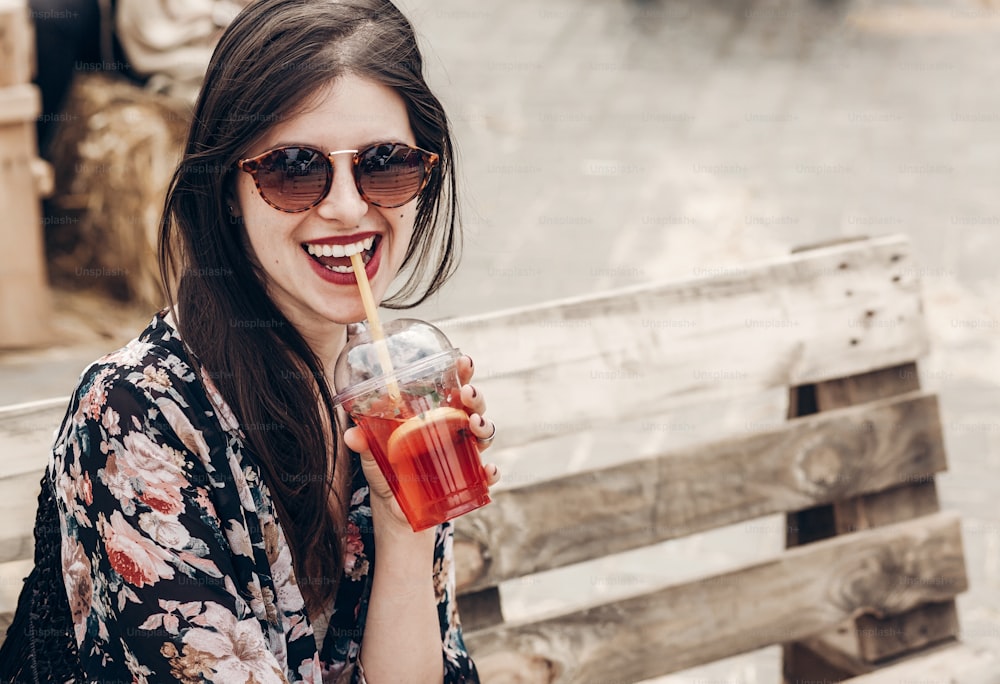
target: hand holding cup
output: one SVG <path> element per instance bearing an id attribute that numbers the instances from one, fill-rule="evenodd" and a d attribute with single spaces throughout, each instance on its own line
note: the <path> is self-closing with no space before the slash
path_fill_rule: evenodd
<path id="1" fill-rule="evenodd" d="M 375 506 L 388 504 L 393 517 L 406 520 L 414 532 L 426 529 L 490 503 L 489 487 L 499 479 L 496 465 L 484 467 L 479 454 L 489 446 L 495 433 L 495 425 L 485 417 L 486 400 L 477 388 L 469 383 L 473 374 L 473 361 L 456 350 L 441 331 L 427 322 L 400 318 L 387 324 L 383 331 L 363 328 L 349 340 L 336 363 L 335 382 L 338 392 L 335 402 L 344 409 L 358 427 L 345 431 L 345 444 L 360 454 Z"/>
<path id="2" fill-rule="evenodd" d="M 474 373 L 473 362 L 469 356 L 461 356 L 456 364 L 461 388 L 461 401 L 469 416 L 468 428 L 477 439 L 477 445 L 480 453 L 486 450 L 491 443 L 483 441 L 495 434 L 496 425 L 485 416 L 486 402 L 483 393 L 470 383 Z M 408 525 L 407 518 L 395 497 L 385 476 L 379 468 L 364 432 L 358 427 L 353 427 L 344 432 L 344 441 L 349 448 L 360 454 L 363 470 L 369 484 L 371 496 L 376 497 L 388 505 L 394 516 L 401 525 Z M 487 478 L 487 486 L 491 487 L 501 480 L 498 467 L 491 462 L 483 465 Z"/>

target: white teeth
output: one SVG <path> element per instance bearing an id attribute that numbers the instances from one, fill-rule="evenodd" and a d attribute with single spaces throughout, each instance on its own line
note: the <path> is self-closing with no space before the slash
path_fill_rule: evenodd
<path id="1" fill-rule="evenodd" d="M 338 266 L 324 265 L 324 267 L 331 271 L 339 273 L 353 273 L 353 268 L 350 266 Z M 363 263 L 367 265 L 370 261 L 372 257 L 367 251 L 362 256 Z"/>
<path id="2" fill-rule="evenodd" d="M 348 257 L 354 254 L 363 252 L 372 248 L 374 241 L 374 235 L 358 242 L 346 245 L 334 244 L 316 245 L 318 244 L 305 244 L 307 251 L 310 255 L 320 257 Z M 351 268 L 345 267 L 327 267 L 338 272 L 349 272 Z M 340 271 L 339 268 L 348 268 L 344 271 Z"/>

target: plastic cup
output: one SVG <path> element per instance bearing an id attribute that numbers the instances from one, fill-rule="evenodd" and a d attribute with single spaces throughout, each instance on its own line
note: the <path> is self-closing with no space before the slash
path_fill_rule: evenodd
<path id="1" fill-rule="evenodd" d="M 334 378 L 338 392 L 335 400 L 365 434 L 374 457 L 414 532 L 426 529 L 485 505 L 491 501 L 476 439 L 469 428 L 468 415 L 461 401 L 456 363 L 460 354 L 433 325 L 410 319 L 399 319 L 385 325 L 385 343 L 392 359 L 393 373 L 391 377 L 399 391 L 398 401 L 390 393 L 391 379 L 382 373 L 375 344 L 366 329 L 352 339 L 338 360 Z"/>

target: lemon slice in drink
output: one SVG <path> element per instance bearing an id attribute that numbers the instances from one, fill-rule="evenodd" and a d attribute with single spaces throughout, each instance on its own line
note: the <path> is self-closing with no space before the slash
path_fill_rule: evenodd
<path id="1" fill-rule="evenodd" d="M 428 444 L 441 439 L 438 435 L 451 434 L 468 428 L 469 422 L 468 414 L 461 410 L 452 407 L 442 406 L 420 414 L 403 422 L 391 435 L 387 443 L 387 455 L 390 460 L 394 460 L 394 454 L 413 454 L 426 450 Z M 436 437 L 427 438 L 423 432 L 428 430 Z"/>

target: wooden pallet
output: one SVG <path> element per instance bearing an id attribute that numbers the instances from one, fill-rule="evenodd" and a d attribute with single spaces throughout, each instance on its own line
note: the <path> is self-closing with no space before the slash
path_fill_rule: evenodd
<path id="1" fill-rule="evenodd" d="M 475 350 L 477 367 L 490 373 L 483 383 L 502 428 L 497 444 L 516 466 L 503 471 L 519 484 L 520 468 L 535 469 L 548 460 L 560 464 L 589 444 L 617 444 L 620 463 L 513 487 L 498 493 L 494 504 L 459 520 L 456 546 L 468 639 L 487 682 L 632 682 L 677 671 L 772 645 L 784 644 L 784 681 L 841 681 L 933 644 L 954 643 L 959 628 L 953 598 L 967 588 L 959 519 L 937 507 L 933 478 L 947 467 L 936 396 L 920 390 L 915 361 L 928 352 L 928 339 L 911 247 L 905 238 L 893 236 L 816 248 L 712 278 L 655 285 L 464 320 L 445 328 L 463 349 Z M 584 595 L 577 609 L 531 621 L 505 622 L 498 586 L 506 581 L 775 514 L 789 515 L 789 549 L 767 560 L 598 605 Z M 990 658 L 955 650 L 933 656 L 937 668 Z M 663 437 L 650 445 L 651 431 Z"/>
<path id="2" fill-rule="evenodd" d="M 484 682 L 636 682 L 777 644 L 783 645 L 785 682 L 839 682 L 855 675 L 859 684 L 913 681 L 997 684 L 998 663 L 992 653 L 960 644 L 954 597 L 968 588 L 959 517 L 938 509 L 933 479 L 947 467 L 937 396 L 920 389 L 915 362 L 928 352 L 928 339 L 910 243 L 904 237 L 890 236 L 809 250 L 714 277 L 660 284 L 440 323 L 451 339 L 476 359 L 477 379 L 501 428 L 492 455 L 501 463 L 505 482 L 490 505 L 458 520 L 455 548 L 462 620 Z M 789 515 L 788 548 L 770 557 L 604 602 L 583 594 L 575 604 L 534 619 L 505 620 L 501 583 L 775 514 Z M 65 404 L 65 399 L 0 411 L 0 453 L 7 455 L 0 465 L 0 561 L 21 562 L 31 554 L 30 528 L 38 477 Z M 587 469 L 567 467 L 569 453 Z"/>

